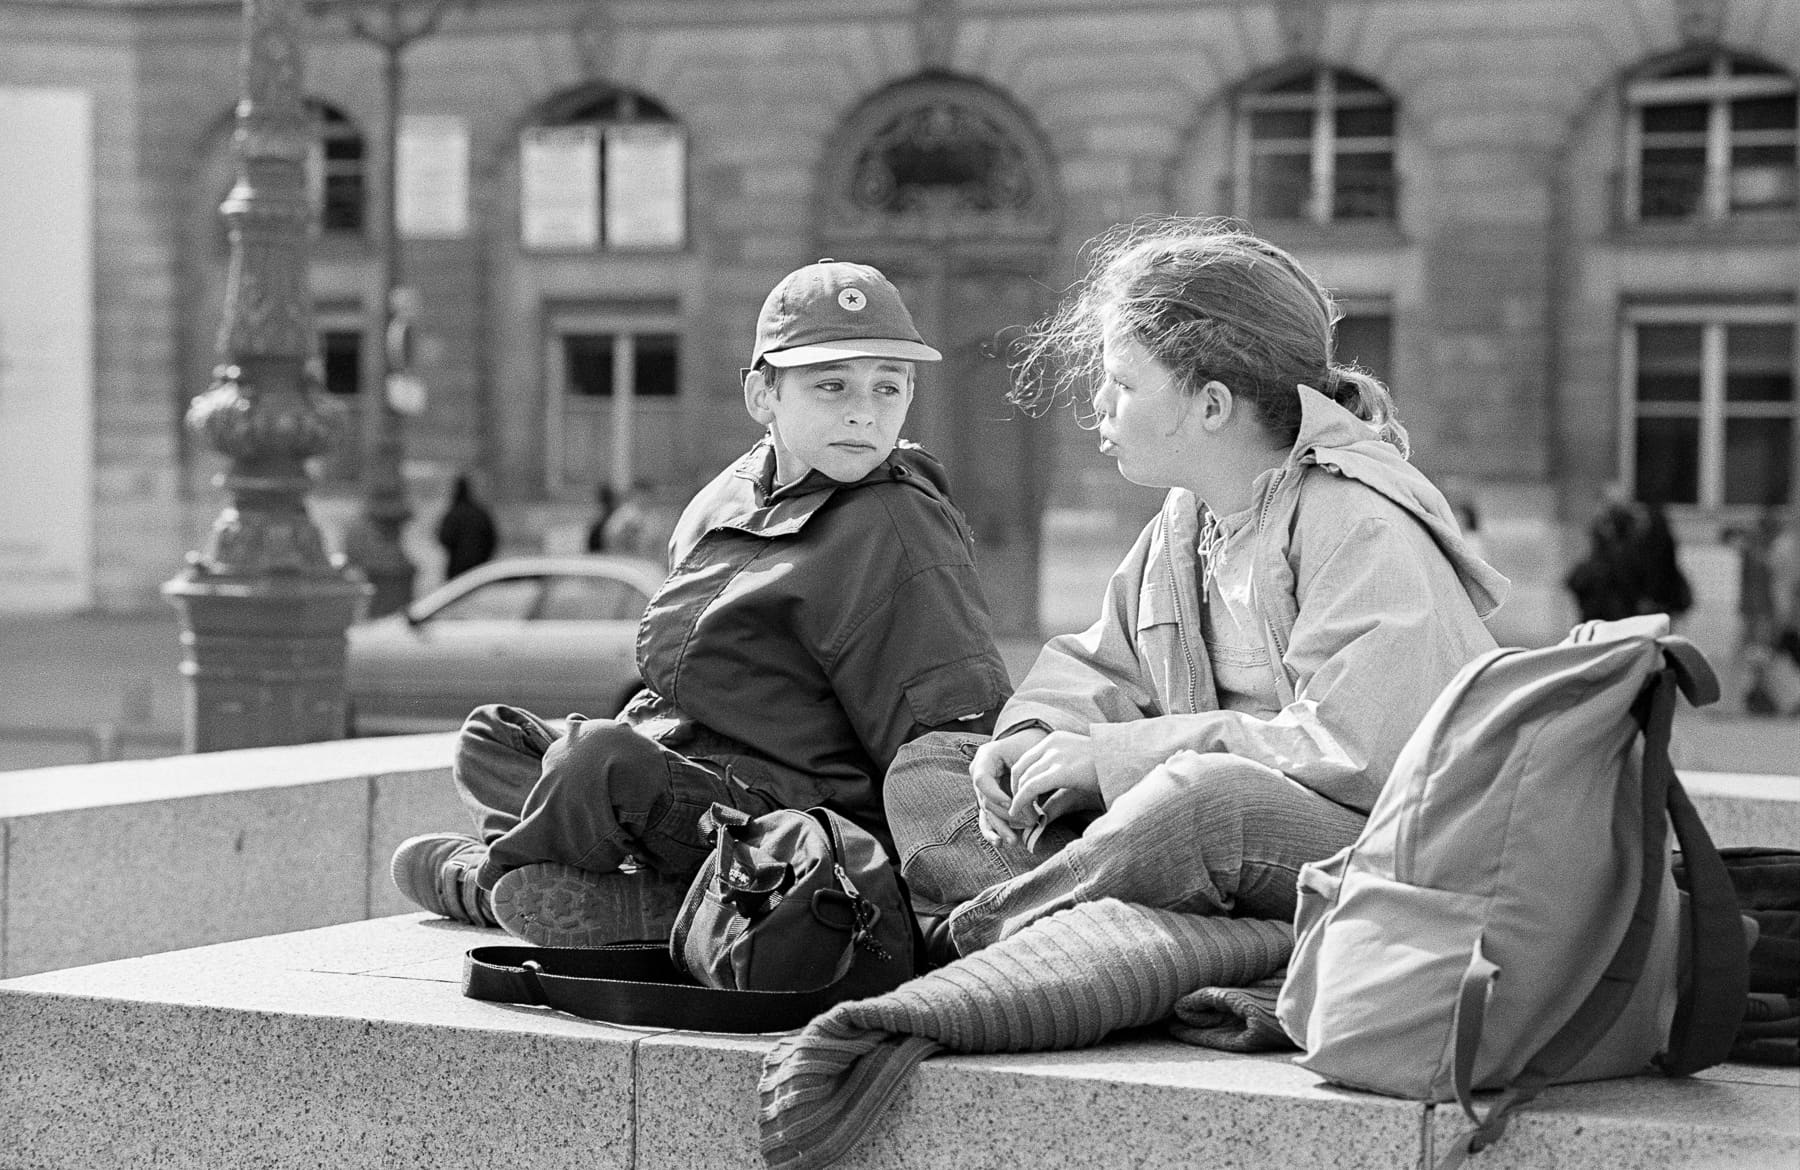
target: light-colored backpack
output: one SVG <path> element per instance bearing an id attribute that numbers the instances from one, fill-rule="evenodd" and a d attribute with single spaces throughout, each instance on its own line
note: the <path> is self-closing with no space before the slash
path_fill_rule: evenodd
<path id="1" fill-rule="evenodd" d="M 1465 667 L 1439 696 L 1402 752 L 1358 840 L 1335 856 L 1301 870 L 1295 949 L 1278 1006 L 1280 1022 L 1304 1052 L 1298 1062 L 1336 1083 L 1416 1100 L 1459 1101 L 1476 1128 L 1440 1164 L 1451 1167 L 1500 1136 L 1509 1114 L 1548 1084 L 1637 1074 L 1654 1065 L 1681 1076 L 1724 1060 L 1742 1015 L 1747 991 L 1742 927 L 1728 877 L 1668 761 L 1668 743 L 1677 690 L 1698 706 L 1718 698 L 1718 680 L 1696 647 L 1670 633 L 1666 616 L 1584 623 L 1555 647 L 1493 650 Z M 1707 874 L 1682 895 L 1672 879 L 1667 826 L 1672 819 L 1690 872 Z M 1483 1113 L 1473 1093 L 1502 1090 Z M 1678 966 L 1688 969 L 1687 989 L 1678 989 Z"/>

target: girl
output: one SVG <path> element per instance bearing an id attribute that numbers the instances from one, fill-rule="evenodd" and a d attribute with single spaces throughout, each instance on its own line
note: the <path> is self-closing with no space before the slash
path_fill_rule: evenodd
<path id="1" fill-rule="evenodd" d="M 993 739 L 934 735 L 903 751 L 885 789 L 889 819 L 934 958 L 967 954 L 1073 902 L 1107 897 L 1190 912 L 1291 918 L 1297 869 L 1353 842 L 1396 756 L 1432 700 L 1462 665 L 1496 645 L 1482 622 L 1499 604 L 1508 582 L 1471 552 L 1442 493 L 1406 461 L 1409 446 L 1387 390 L 1373 376 L 1332 362 L 1333 300 L 1288 254 L 1264 240 L 1219 224 L 1161 219 L 1103 236 L 1090 272 L 1057 313 L 1030 333 L 1015 398 L 1039 406 L 1087 385 L 1101 448 L 1131 482 L 1171 490 L 1112 577 L 1094 626 L 1050 641 L 997 721 Z"/>

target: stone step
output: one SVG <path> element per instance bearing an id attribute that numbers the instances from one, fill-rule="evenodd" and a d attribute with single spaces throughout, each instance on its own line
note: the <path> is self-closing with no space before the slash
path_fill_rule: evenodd
<path id="1" fill-rule="evenodd" d="M 755 1079 L 772 1038 L 614 1027 L 538 1009 L 477 1002 L 460 995 L 462 953 L 503 936 L 418 915 L 404 915 L 0 981 L 0 1100 L 7 1136 L 0 1167 L 460 1167 L 525 1166 L 758 1168 Z M 1458 1110 L 1331 1088 L 1281 1055 L 1238 1056 L 1180 1045 L 1146 1031 L 1077 1052 L 937 1057 L 925 1062 L 844 1167 L 1213 1165 L 1255 1168 L 1425 1167 L 1463 1128 Z M 1791 1168 L 1800 1132 L 1800 1070 L 1728 1065 L 1681 1083 L 1648 1077 L 1553 1089 L 1515 1121 L 1503 1142 L 1480 1156 L 1485 1170 L 1555 1166 Z"/>

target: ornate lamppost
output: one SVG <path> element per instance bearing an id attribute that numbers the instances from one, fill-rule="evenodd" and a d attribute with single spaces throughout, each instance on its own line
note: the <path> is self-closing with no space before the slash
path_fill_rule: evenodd
<path id="1" fill-rule="evenodd" d="M 294 30 L 295 0 L 245 0 L 241 98 L 233 144 L 239 177 L 220 210 L 229 223 L 231 255 L 215 382 L 191 403 L 186 423 L 231 460 L 216 482 L 230 495 L 203 549 L 189 554 L 187 569 L 161 589 L 181 617 L 185 683 L 185 749 L 190 752 L 327 740 L 343 735 L 346 631 L 370 587 L 328 554 L 304 503 L 311 480 L 304 461 L 332 447 L 344 422 L 315 392 L 305 369 L 312 342 L 307 239 L 310 210 L 302 172 L 312 130 L 301 98 L 301 56 Z"/>
<path id="2" fill-rule="evenodd" d="M 367 408 L 372 415 L 367 432 L 363 476 L 364 495 L 358 518 L 346 535 L 345 552 L 375 588 L 369 612 L 376 616 L 403 608 L 413 597 L 416 569 L 405 553 L 401 534 L 413 513 L 407 499 L 403 472 L 404 456 L 403 413 L 414 413 L 423 406 L 420 385 L 409 367 L 409 346 L 404 341 L 417 311 L 416 294 L 402 286 L 402 243 L 399 237 L 396 199 L 399 126 L 403 94 L 403 57 L 409 45 L 434 33 L 454 0 L 316 0 L 315 11 L 342 14 L 353 34 L 377 47 L 382 53 L 383 101 L 380 162 L 372 240 L 377 260 L 377 291 L 372 318 L 372 334 L 381 340 L 373 372 L 376 398 Z"/>

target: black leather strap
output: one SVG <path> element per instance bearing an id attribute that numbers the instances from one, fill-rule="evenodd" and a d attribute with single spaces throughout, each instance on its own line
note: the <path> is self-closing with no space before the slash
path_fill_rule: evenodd
<path id="1" fill-rule="evenodd" d="M 778 1032 L 799 1028 L 841 1000 L 834 985 L 803 992 L 766 992 L 711 989 L 693 982 L 675 968 L 666 943 L 649 941 L 594 948 L 554 948 L 523 946 L 487 946 L 470 949 L 464 961 L 463 994 L 468 997 L 493 1002 L 546 1006 L 588 1019 L 626 1025 L 737 1033 Z"/>

